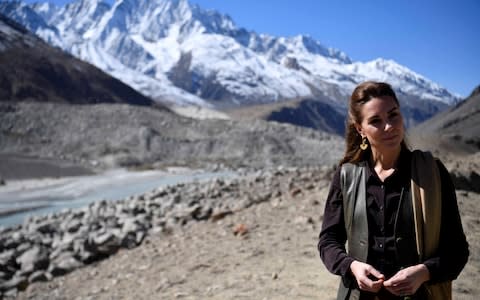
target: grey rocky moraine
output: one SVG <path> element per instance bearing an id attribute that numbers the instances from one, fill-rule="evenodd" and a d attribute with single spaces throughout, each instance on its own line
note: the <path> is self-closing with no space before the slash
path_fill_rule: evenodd
<path id="1" fill-rule="evenodd" d="M 259 120 L 248 121 L 222 120 L 199 120 L 179 116 L 164 110 L 119 104 L 71 105 L 52 103 L 26 103 L 0 104 L 0 154 L 18 154 L 46 159 L 61 159 L 88 168 L 108 169 L 118 167 L 136 168 L 174 166 L 186 166 L 190 168 L 209 168 L 213 165 L 224 165 L 231 169 L 275 167 L 279 165 L 296 167 L 315 165 L 329 165 L 339 160 L 342 151 L 343 141 L 340 137 L 310 129 Z"/>
<path id="2" fill-rule="evenodd" d="M 54 277 L 63 275 L 83 266 L 103 259 L 115 253 L 122 248 L 132 248 L 140 245 L 149 234 L 165 234 L 177 227 L 196 221 L 215 221 L 252 205 L 279 197 L 284 193 L 298 194 L 303 189 L 312 189 L 316 178 L 325 177 L 328 172 L 327 168 L 280 168 L 269 171 L 259 171 L 228 179 L 217 178 L 212 180 L 178 184 L 158 188 L 144 194 L 117 201 L 99 201 L 77 210 L 67 210 L 42 216 L 31 216 L 23 224 L 0 229 L 0 290 L 3 296 L 14 296 L 20 290 L 25 290 L 31 282 L 48 281 Z"/>

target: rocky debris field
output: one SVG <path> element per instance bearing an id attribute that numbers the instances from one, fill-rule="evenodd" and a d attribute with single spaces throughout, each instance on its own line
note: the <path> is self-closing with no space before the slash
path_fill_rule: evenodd
<path id="1" fill-rule="evenodd" d="M 295 171 L 282 168 L 274 171 L 261 172 L 234 179 L 218 179 L 208 182 L 198 182 L 162 187 L 144 194 L 118 201 L 100 201 L 78 210 L 67 210 L 63 212 L 44 216 L 32 217 L 21 225 L 2 229 L 0 233 L 0 264 L 2 280 L 0 289 L 8 295 L 24 289 L 31 283 L 38 281 L 47 281 L 83 266 L 106 258 L 124 248 L 130 249 L 140 245 L 148 234 L 169 232 L 174 228 L 193 222 L 208 220 L 220 220 L 229 215 L 258 203 L 264 202 L 283 195 L 277 179 Z M 300 193 L 293 181 L 287 183 L 292 193 Z"/>
<path id="2" fill-rule="evenodd" d="M 477 172 L 480 172 L 480 152 L 472 154 L 466 155 L 457 155 L 437 153 L 433 153 L 439 156 L 446 166 L 449 171 L 456 188 L 461 190 L 474 191 L 480 194 L 480 174 Z"/>
<path id="3" fill-rule="evenodd" d="M 99 202 L 83 209 L 50 216 L 33 218 L 17 228 L 5 229 L 1 233 L 2 292 L 5 299 L 285 299 L 334 299 L 339 278 L 328 273 L 319 259 L 316 244 L 321 225 L 324 203 L 329 187 L 331 168 L 280 168 L 247 175 L 234 179 L 182 184 L 159 189 L 118 202 Z M 471 256 L 466 268 L 454 283 L 454 299 L 479 299 L 480 289 L 474 280 L 480 276 L 480 224 L 478 220 L 480 194 L 459 189 L 457 193 L 465 231 L 470 244 Z"/>

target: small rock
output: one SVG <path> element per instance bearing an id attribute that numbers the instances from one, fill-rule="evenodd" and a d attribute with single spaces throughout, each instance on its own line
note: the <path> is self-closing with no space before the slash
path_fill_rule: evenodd
<path id="1" fill-rule="evenodd" d="M 42 281 L 40 282 L 50 281 L 53 277 L 50 273 L 42 271 L 37 271 L 35 272 L 29 276 L 28 280 L 30 283 L 37 282 Z"/>
<path id="2" fill-rule="evenodd" d="M 248 227 L 244 224 L 240 223 L 242 224 L 237 224 L 233 229 L 233 231 L 234 235 L 243 236 L 247 234 L 248 232 Z"/>
<path id="3" fill-rule="evenodd" d="M 295 197 L 301 194 L 302 192 L 303 191 L 299 188 L 294 188 L 290 190 L 290 195 L 293 197 Z"/>
<path id="4" fill-rule="evenodd" d="M 14 277 L 11 279 L 0 284 L 0 290 L 12 290 L 12 289 L 16 290 L 16 289 L 20 290 L 24 290 L 26 289 L 28 285 L 28 281 L 26 277 L 22 276 L 17 276 L 19 277 Z"/>
<path id="5" fill-rule="evenodd" d="M 53 276 L 56 276 L 63 275 L 83 266 L 83 263 L 77 260 L 71 252 L 66 252 L 62 253 L 53 261 L 51 263 L 48 270 Z"/>
<path id="6" fill-rule="evenodd" d="M 219 211 L 214 210 L 210 217 L 210 220 L 213 222 L 215 222 L 224 218 L 228 215 L 232 214 L 233 212 L 231 210 L 227 210 Z"/>
<path id="7" fill-rule="evenodd" d="M 294 219 L 294 223 L 297 224 L 313 224 L 314 222 L 312 218 L 311 217 L 303 216 L 298 216 Z"/>
<path id="8" fill-rule="evenodd" d="M 181 298 L 186 297 L 189 295 L 186 293 L 182 292 L 178 292 L 175 294 L 175 298 Z"/>

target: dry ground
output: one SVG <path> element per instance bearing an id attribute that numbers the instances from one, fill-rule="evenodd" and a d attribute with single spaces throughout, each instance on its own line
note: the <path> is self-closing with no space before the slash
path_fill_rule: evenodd
<path id="1" fill-rule="evenodd" d="M 151 235 L 140 247 L 130 250 L 123 250 L 108 259 L 45 283 L 36 283 L 18 295 L 18 299 L 298 299 L 335 299 L 338 278 L 328 273 L 319 259 L 316 247 L 317 237 L 320 229 L 324 203 L 329 184 L 326 180 L 312 190 L 302 190 L 301 194 L 281 196 L 254 206 L 215 222 L 192 223 L 171 232 L 161 232 Z M 458 196 L 465 229 L 471 248 L 470 260 L 462 274 L 454 283 L 454 299 L 480 299 L 480 288 L 476 282 L 480 276 L 480 220 L 480 194 L 459 191 Z"/>

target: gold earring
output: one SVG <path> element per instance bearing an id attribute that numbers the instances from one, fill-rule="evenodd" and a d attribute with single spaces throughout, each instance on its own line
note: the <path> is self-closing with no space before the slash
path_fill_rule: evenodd
<path id="1" fill-rule="evenodd" d="M 365 150 L 368 148 L 367 138 L 365 137 L 362 138 L 362 143 L 360 145 L 360 149 L 364 151 Z"/>

